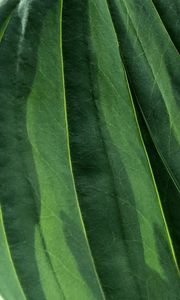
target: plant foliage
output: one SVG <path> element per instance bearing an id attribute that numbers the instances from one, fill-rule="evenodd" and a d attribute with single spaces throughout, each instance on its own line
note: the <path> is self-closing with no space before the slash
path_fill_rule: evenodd
<path id="1" fill-rule="evenodd" d="M 180 40 L 180 24 L 179 20 L 180 4 L 179 0 L 143 0 L 0 0 L 0 204 L 0 299 L 9 300 L 121 300 L 180 300 L 179 264 L 180 260 L 180 111 L 180 62 L 179 58 Z"/>

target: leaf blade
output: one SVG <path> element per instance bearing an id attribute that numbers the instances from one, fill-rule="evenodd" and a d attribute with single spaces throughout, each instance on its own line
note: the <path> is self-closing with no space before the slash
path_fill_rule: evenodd
<path id="1" fill-rule="evenodd" d="M 52 6 L 48 1 L 37 1 L 33 2 L 21 1 L 6 31 L 6 37 L 1 44 L 1 59 L 0 63 L 4 72 L 1 83 L 5 84 L 1 88 L 1 115 L 5 112 L 6 117 L 1 124 L 2 131 L 5 136 L 4 124 L 6 124 L 7 139 L 4 140 L 4 153 L 6 161 L 4 168 L 5 176 L 3 180 L 5 185 L 1 193 L 2 198 L 6 229 L 10 245 L 15 244 L 11 251 L 18 275 L 27 295 L 33 299 L 56 299 L 78 297 L 92 299 L 104 299 L 98 280 L 86 238 L 74 189 L 69 159 L 64 96 L 61 40 L 61 19 L 62 1 L 55 1 Z M 49 52 L 49 44 L 55 46 Z M 50 70 L 53 80 L 49 78 Z M 9 167 L 12 172 L 7 172 Z M 8 182 L 11 186 L 7 189 Z M 32 289 L 32 285 L 37 288 Z M 10 80 L 6 79 L 10 76 Z"/>
<path id="2" fill-rule="evenodd" d="M 15 297 L 21 300 L 25 300 L 26 298 L 25 296 L 14 267 L 10 252 L 9 247 L 7 240 L 3 223 L 2 211 L 0 209 L 0 246 L 1 244 L 0 251 L 0 255 L 1 267 L 3 271 L 3 273 L 1 273 L 0 280 L 0 296 L 4 298 L 4 299 L 13 300 L 14 298 Z M 9 289 L 9 286 L 11 286 L 11 289 Z"/>
<path id="3" fill-rule="evenodd" d="M 159 154 L 179 191 L 179 172 L 175 162 L 178 161 L 179 145 L 179 141 L 178 108 L 178 95 L 179 91 L 177 87 L 178 75 L 179 70 L 178 63 L 178 54 L 162 25 L 152 3 L 146 3 L 141 6 L 138 2 L 133 4 L 129 1 L 127 2 L 121 1 L 120 5 L 117 1 L 109 1 L 109 5 L 112 6 L 112 13 L 114 17 L 114 21 L 115 25 L 121 45 L 121 49 L 128 72 L 131 76 L 131 83 L 133 83 L 134 88 L 152 138 Z M 153 95 L 156 100 L 155 104 L 151 106 L 153 99 Z M 140 83 L 143 78 L 145 78 L 143 87 Z M 140 7 L 140 19 L 137 12 Z M 149 35 L 144 33 L 149 28 Z M 140 63 L 143 67 L 142 69 L 138 68 Z M 135 83 L 135 75 L 138 79 Z M 140 27 L 141 22 L 145 25 Z M 159 53 L 162 53 L 160 59 L 159 58 Z M 156 128 L 160 129 L 157 132 Z M 127 50 L 125 53 L 125 46 Z"/>
<path id="4" fill-rule="evenodd" d="M 77 7 L 77 1 L 66 1 L 64 20 L 64 41 L 65 77 L 70 130 L 70 139 L 74 174 L 81 207 L 92 251 L 106 297 L 110 299 L 114 297 L 128 299 L 152 297 L 158 299 L 162 293 L 169 293 L 169 297 L 173 297 L 174 291 L 167 291 L 165 286 L 166 279 L 169 288 L 174 277 L 178 293 L 178 280 L 177 272 L 170 248 L 167 247 L 168 238 L 149 166 L 135 120 L 133 109 L 122 62 L 119 56 L 119 47 L 117 39 L 109 13 L 106 1 L 92 1 Z M 145 284 L 141 284 L 149 277 L 153 277 L 146 291 Z M 153 287 L 158 280 L 159 291 Z M 159 256 L 163 257 L 163 263 Z M 168 272 L 167 264 L 170 268 Z"/>

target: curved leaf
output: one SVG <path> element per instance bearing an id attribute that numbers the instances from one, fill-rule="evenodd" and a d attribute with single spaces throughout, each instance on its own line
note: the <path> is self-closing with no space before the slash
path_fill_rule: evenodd
<path id="1" fill-rule="evenodd" d="M 119 47 L 107 5 L 106 1 L 86 1 L 80 5 L 78 1 L 67 1 L 64 5 L 64 28 L 63 37 L 65 68 L 65 76 L 70 134 L 71 151 L 73 160 L 73 167 L 78 194 L 90 244 L 102 285 L 107 299 L 160 299 L 163 295 L 172 298 L 179 295 L 179 281 L 176 268 L 178 268 L 167 227 L 165 224 L 160 201 L 152 174 L 151 169 L 138 126 L 125 72 L 119 54 Z"/>
<path id="2" fill-rule="evenodd" d="M 4 299 L 13 300 L 15 299 L 24 300 L 26 299 L 18 280 L 17 276 L 9 250 L 9 246 L 7 243 L 7 241 L 4 228 L 1 209 L 0 211 L 0 264 L 1 268 L 0 283 L 0 298 Z"/>
<path id="3" fill-rule="evenodd" d="M 103 299 L 103 294 L 100 287 L 83 226 L 76 196 L 70 162 L 66 119 L 65 96 L 63 81 L 63 68 L 61 38 L 61 19 L 62 1 L 51 1 L 21 1 L 14 13 L 0 47 L 0 66 L 1 72 L 0 76 L 1 126 L 2 139 L 0 160 L 2 165 L 1 186 L 1 199 L 3 207 L 5 226 L 13 260 L 20 280 L 28 299 L 95 299 Z"/>
<path id="4" fill-rule="evenodd" d="M 144 145 L 136 115 L 125 68 L 119 53 L 119 45 L 109 9 L 106 0 L 66 0 L 63 5 L 62 0 L 21 0 L 6 13 L 5 6 L 0 6 L 0 14 L 4 19 L 0 21 L 2 38 L 0 45 L 0 163 L 1 167 L 0 180 L 0 195 L 3 218 L 0 224 L 0 260 L 8 273 L 0 276 L 0 297 L 36 300 L 66 299 L 70 300 L 137 299 L 180 299 L 179 269 L 146 149 Z M 157 57 L 147 48 L 145 58 L 141 61 L 142 73 L 134 73 L 132 60 L 131 77 L 138 76 L 137 86 L 133 83 L 140 96 L 142 109 L 161 157 L 176 184 L 179 172 L 169 152 L 177 148 L 179 130 L 174 118 L 175 110 L 179 105 L 175 102 L 176 90 L 171 94 L 171 87 L 176 84 L 177 69 L 172 77 L 168 77 L 172 69 L 166 70 L 162 56 L 161 79 L 156 68 Z M 146 1 L 140 10 L 142 22 L 150 13 L 150 20 L 155 19 L 155 24 L 152 24 L 153 46 L 157 45 L 158 49 L 167 42 L 167 55 L 174 55 L 168 66 L 174 67 L 174 60 L 177 56 L 177 51 L 163 26 L 153 5 Z M 159 120 L 161 129 L 156 133 L 151 112 L 147 120 L 146 111 L 152 104 L 142 100 L 143 90 L 140 81 L 144 68 L 153 88 L 151 96 L 155 95 L 165 111 Z M 137 22 L 138 3 L 119 1 L 117 9 L 117 14 L 123 3 L 120 19 L 121 29 L 125 18 L 128 25 L 130 11 Z M 127 57 L 131 52 L 129 47 L 131 39 L 139 46 L 139 39 L 134 39 L 134 27 L 129 26 L 127 49 Z M 171 138 L 165 136 L 165 142 L 161 141 L 163 125 L 165 132 L 171 129 Z M 153 74 L 150 73 L 147 64 L 147 55 L 152 65 Z M 167 115 L 173 119 L 173 127 L 169 127 Z M 145 95 L 148 95 L 148 84 L 144 81 Z M 164 90 L 164 79 L 167 86 L 167 98 Z M 10 0 L 3 2 L 9 10 Z M 162 35 L 160 39 L 156 37 L 155 30 Z M 7 284 L 12 282 L 12 286 L 8 292 Z M 146 44 L 147 38 L 143 37 L 142 43 Z M 159 96 L 159 88 L 165 98 Z"/>
<path id="5" fill-rule="evenodd" d="M 178 263 L 179 265 L 180 259 L 180 246 L 179 248 L 180 242 L 180 221 L 179 217 L 180 211 L 180 194 L 177 189 L 172 179 L 162 161 L 154 145 L 146 125 L 139 107 L 135 100 L 137 114 L 138 118 L 138 121 L 140 125 L 141 131 L 150 160 L 159 193 L 166 219 L 173 243 Z M 134 101 L 136 97 L 134 94 Z"/>
<path id="6" fill-rule="evenodd" d="M 167 33 L 152 3 L 147 1 L 143 3 L 139 1 L 134 2 L 121 0 L 122 1 L 111 0 L 109 3 L 120 44 L 120 50 L 122 53 L 130 80 L 136 94 L 140 106 L 143 113 L 152 138 L 161 158 L 169 172 L 179 191 L 180 189 L 180 173 L 179 164 L 180 150 L 179 143 L 180 145 L 179 110 L 179 75 L 180 66 L 179 59 L 179 55 Z"/>

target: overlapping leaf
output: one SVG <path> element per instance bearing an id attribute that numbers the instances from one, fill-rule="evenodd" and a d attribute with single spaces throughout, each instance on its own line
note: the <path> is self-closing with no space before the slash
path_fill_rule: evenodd
<path id="1" fill-rule="evenodd" d="M 94 299 L 94 294 L 97 299 L 104 299 L 98 280 L 89 248 L 81 217 L 74 186 L 68 144 L 68 131 L 66 119 L 65 94 L 64 88 L 61 37 L 61 19 L 62 1 L 54 1 L 53 6 L 51 1 L 21 1 L 14 12 L 0 46 L 1 85 L 0 89 L 1 109 L 1 198 L 7 238 L 10 246 L 12 258 L 20 281 L 25 293 L 29 299 Z"/>
<path id="2" fill-rule="evenodd" d="M 162 182 L 154 179 L 149 157 L 154 168 L 152 153 L 158 149 L 159 158 L 178 195 L 179 166 L 178 159 L 179 148 L 178 97 L 178 52 L 173 43 L 177 39 L 169 27 L 169 18 L 160 19 L 162 5 L 158 10 L 159 15 L 151 2 L 104 0 L 66 0 L 63 4 L 61 0 L 22 0 L 20 1 L 4 1 L 0 5 L 1 26 L 0 63 L 0 122 L 1 140 L 0 153 L 1 175 L 1 200 L 3 221 L 0 222 L 0 255 L 1 269 L 0 282 L 0 294 L 5 300 L 22 299 L 42 300 L 47 299 L 88 300 L 99 299 L 156 299 L 180 299 L 179 269 L 169 229 L 171 218 L 166 221 L 156 184 L 160 183 L 162 192 Z M 147 152 L 142 137 L 146 137 L 146 128 L 142 121 L 138 124 L 130 87 L 139 104 L 156 148 L 150 152 L 150 144 L 146 140 Z M 161 20 L 167 21 L 166 30 Z"/>

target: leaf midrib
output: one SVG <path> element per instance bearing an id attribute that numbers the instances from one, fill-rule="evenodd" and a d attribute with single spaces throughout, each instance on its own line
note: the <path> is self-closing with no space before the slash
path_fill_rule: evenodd
<path id="1" fill-rule="evenodd" d="M 119 54 L 121 59 L 124 71 L 126 82 L 130 100 L 131 102 L 133 113 L 135 121 L 139 134 L 140 139 L 142 144 L 149 168 L 152 180 L 157 197 L 158 202 L 163 220 L 164 223 L 167 236 L 167 237 L 171 251 L 171 252 L 176 269 L 179 276 L 180 276 L 180 270 L 178 265 L 176 256 L 175 252 L 171 238 L 166 220 L 163 209 L 161 201 L 158 190 L 156 184 L 152 169 L 148 154 L 143 140 L 136 113 L 132 97 L 129 85 L 125 68 L 124 61 L 119 49 Z M 119 45 L 117 35 L 114 25 L 112 20 L 112 24 L 113 30 L 114 31 L 117 42 Z M 109 14 L 111 15 L 110 8 L 109 10 L 108 0 L 106 0 L 107 5 Z M 126 7 L 124 0 L 122 0 L 125 6 Z M 129 14 L 130 20 L 131 18 Z"/>

